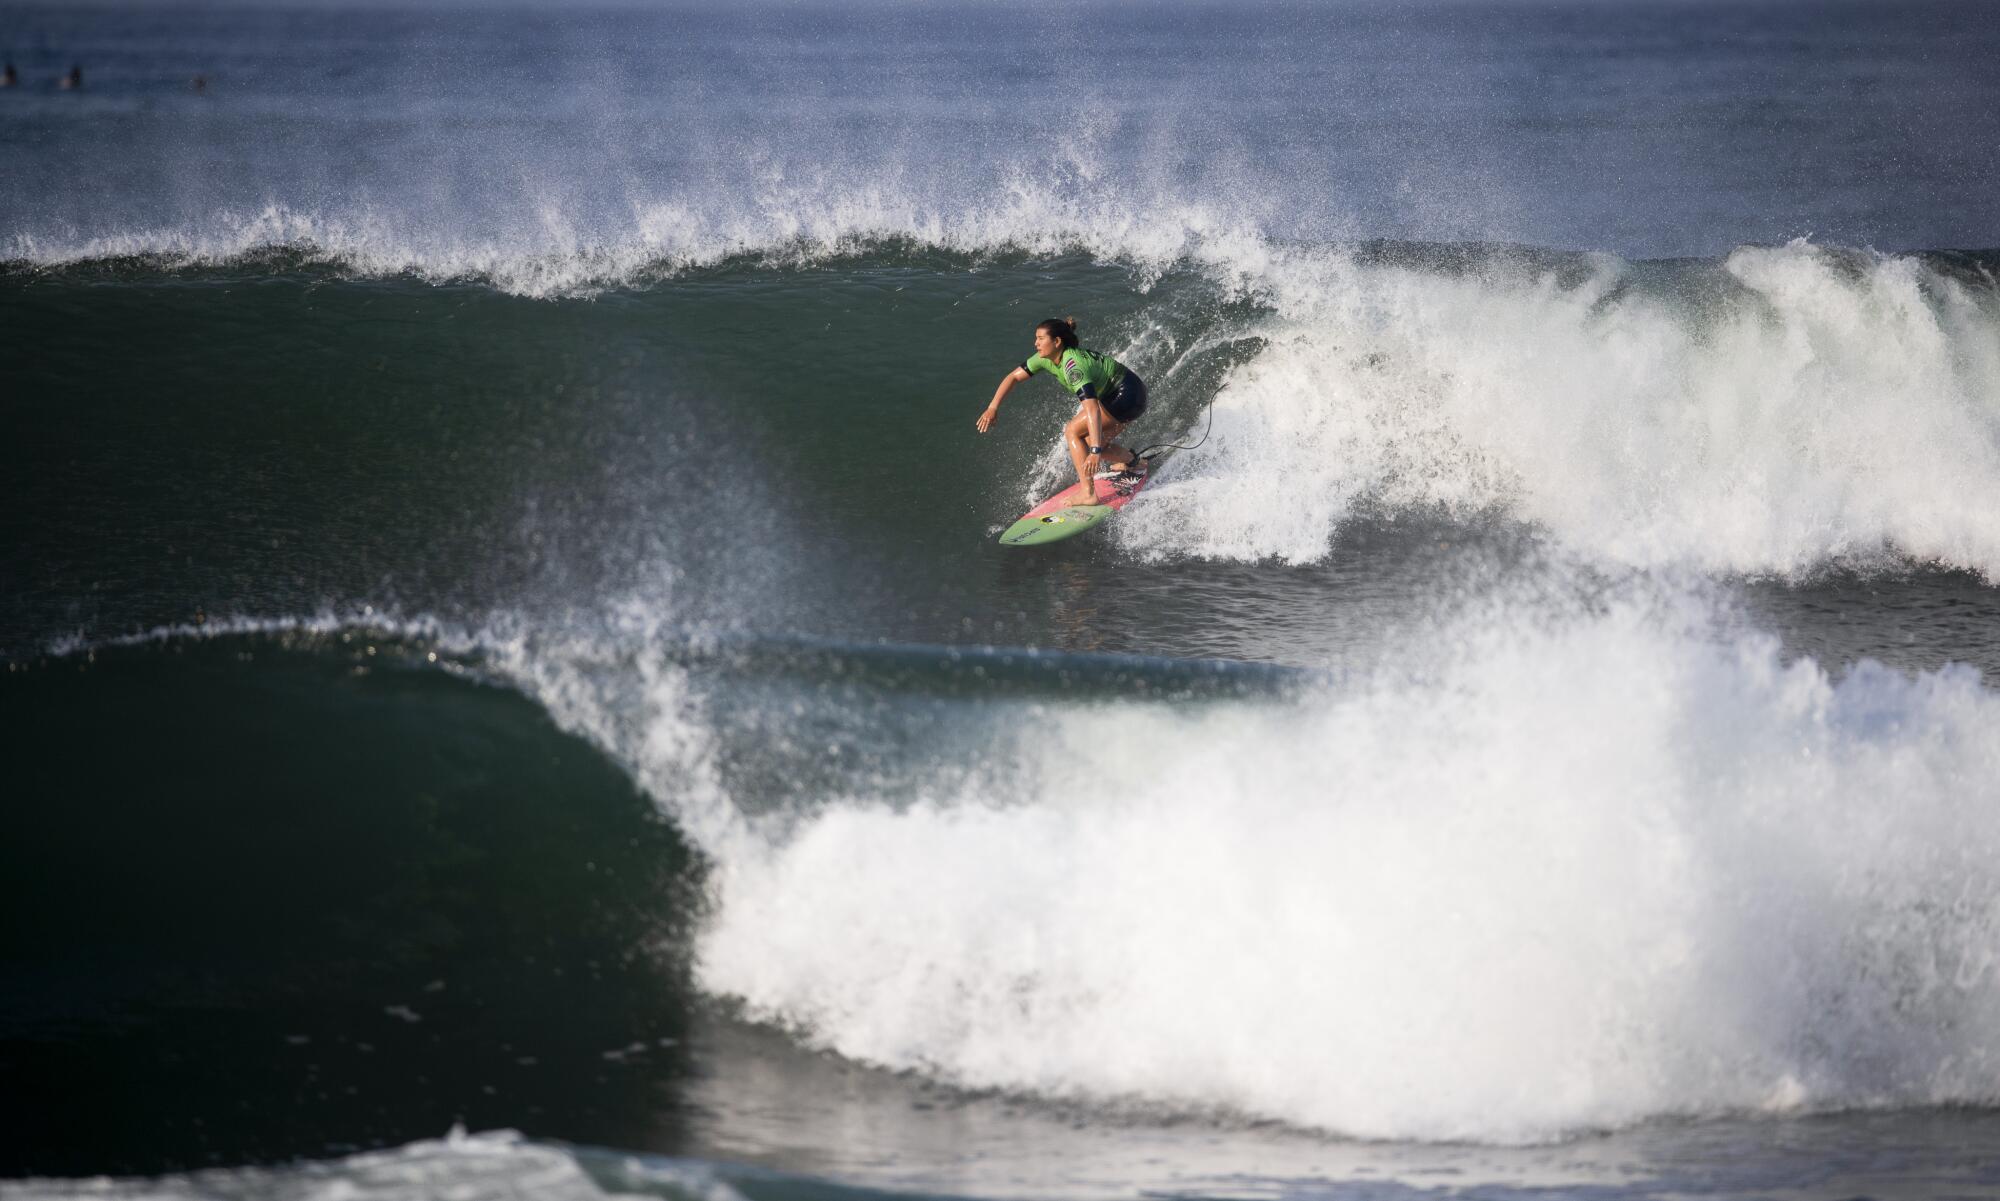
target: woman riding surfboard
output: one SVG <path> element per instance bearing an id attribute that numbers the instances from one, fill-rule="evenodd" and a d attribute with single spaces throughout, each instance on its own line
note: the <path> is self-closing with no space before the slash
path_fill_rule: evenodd
<path id="1" fill-rule="evenodd" d="M 1101 467 L 1113 469 L 1105 474 L 1142 476 L 1146 465 L 1132 452 L 1114 441 L 1147 407 L 1147 390 L 1142 378 L 1109 356 L 1079 347 L 1074 320 L 1049 318 L 1035 326 L 1034 354 L 1006 375 L 975 426 L 982 435 L 992 427 L 1002 402 L 1016 383 L 1025 382 L 1038 372 L 1049 372 L 1079 399 L 1079 410 L 1064 426 L 1064 441 L 1082 486 L 1068 504 L 1093 504 L 1093 481 Z"/>

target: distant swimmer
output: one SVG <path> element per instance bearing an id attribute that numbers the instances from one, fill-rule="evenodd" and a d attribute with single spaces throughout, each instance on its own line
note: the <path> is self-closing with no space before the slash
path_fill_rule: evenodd
<path id="1" fill-rule="evenodd" d="M 975 427 L 983 434 L 992 428 L 1002 402 L 1016 383 L 1024 382 L 1040 371 L 1052 374 L 1079 399 L 1079 409 L 1064 427 L 1064 441 L 1082 487 L 1069 504 L 1093 504 L 1093 481 L 1102 465 L 1112 478 L 1134 479 L 1144 474 L 1145 466 L 1136 455 L 1113 440 L 1147 408 L 1147 389 L 1141 377 L 1111 357 L 1080 347 L 1073 319 L 1050 318 L 1035 326 L 1034 354 L 1004 377 Z"/>
<path id="2" fill-rule="evenodd" d="M 208 82 L 205 75 L 197 74 L 191 79 L 191 90 L 197 94 L 205 94 L 208 84 Z"/>
<path id="3" fill-rule="evenodd" d="M 80 65 L 73 64 L 69 71 L 62 77 L 59 83 L 59 88 L 63 90 L 80 90 L 84 84 Z"/>
<path id="4" fill-rule="evenodd" d="M 9 88 L 17 86 L 19 81 L 15 66 L 8 61 L 0 71 L 0 88 Z"/>

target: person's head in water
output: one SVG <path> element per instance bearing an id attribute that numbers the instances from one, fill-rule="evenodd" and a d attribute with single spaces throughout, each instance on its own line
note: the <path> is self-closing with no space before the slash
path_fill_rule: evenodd
<path id="1" fill-rule="evenodd" d="M 1062 349 L 1075 347 L 1079 345 L 1073 318 L 1062 319 L 1050 318 L 1042 321 L 1035 328 L 1034 344 L 1036 352 L 1044 358 L 1053 361 Z"/>

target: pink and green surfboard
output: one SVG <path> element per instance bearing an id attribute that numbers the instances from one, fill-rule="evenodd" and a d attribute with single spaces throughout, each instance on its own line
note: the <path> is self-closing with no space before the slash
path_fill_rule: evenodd
<path id="1" fill-rule="evenodd" d="M 1000 544 L 1010 546 L 1034 546 L 1064 540 L 1096 527 L 1129 502 L 1152 481 L 1152 468 L 1148 463 L 1148 469 L 1135 483 L 1117 484 L 1103 478 L 1093 480 L 1093 503 L 1069 505 L 1069 498 L 1082 494 L 1084 484 L 1074 484 L 1033 508 L 1000 536 Z"/>

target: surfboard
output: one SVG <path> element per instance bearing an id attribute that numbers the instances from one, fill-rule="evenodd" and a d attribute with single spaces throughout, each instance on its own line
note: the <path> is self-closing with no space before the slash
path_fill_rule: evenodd
<path id="1" fill-rule="evenodd" d="M 1152 481 L 1155 465 L 1148 463 L 1146 472 L 1135 482 L 1121 484 L 1105 478 L 1093 479 L 1093 503 L 1071 505 L 1068 498 L 1083 494 L 1084 484 L 1074 484 L 1039 504 L 1010 526 L 999 538 L 1002 545 L 1013 546 L 1043 545 L 1073 537 L 1099 525 L 1128 503 Z"/>

